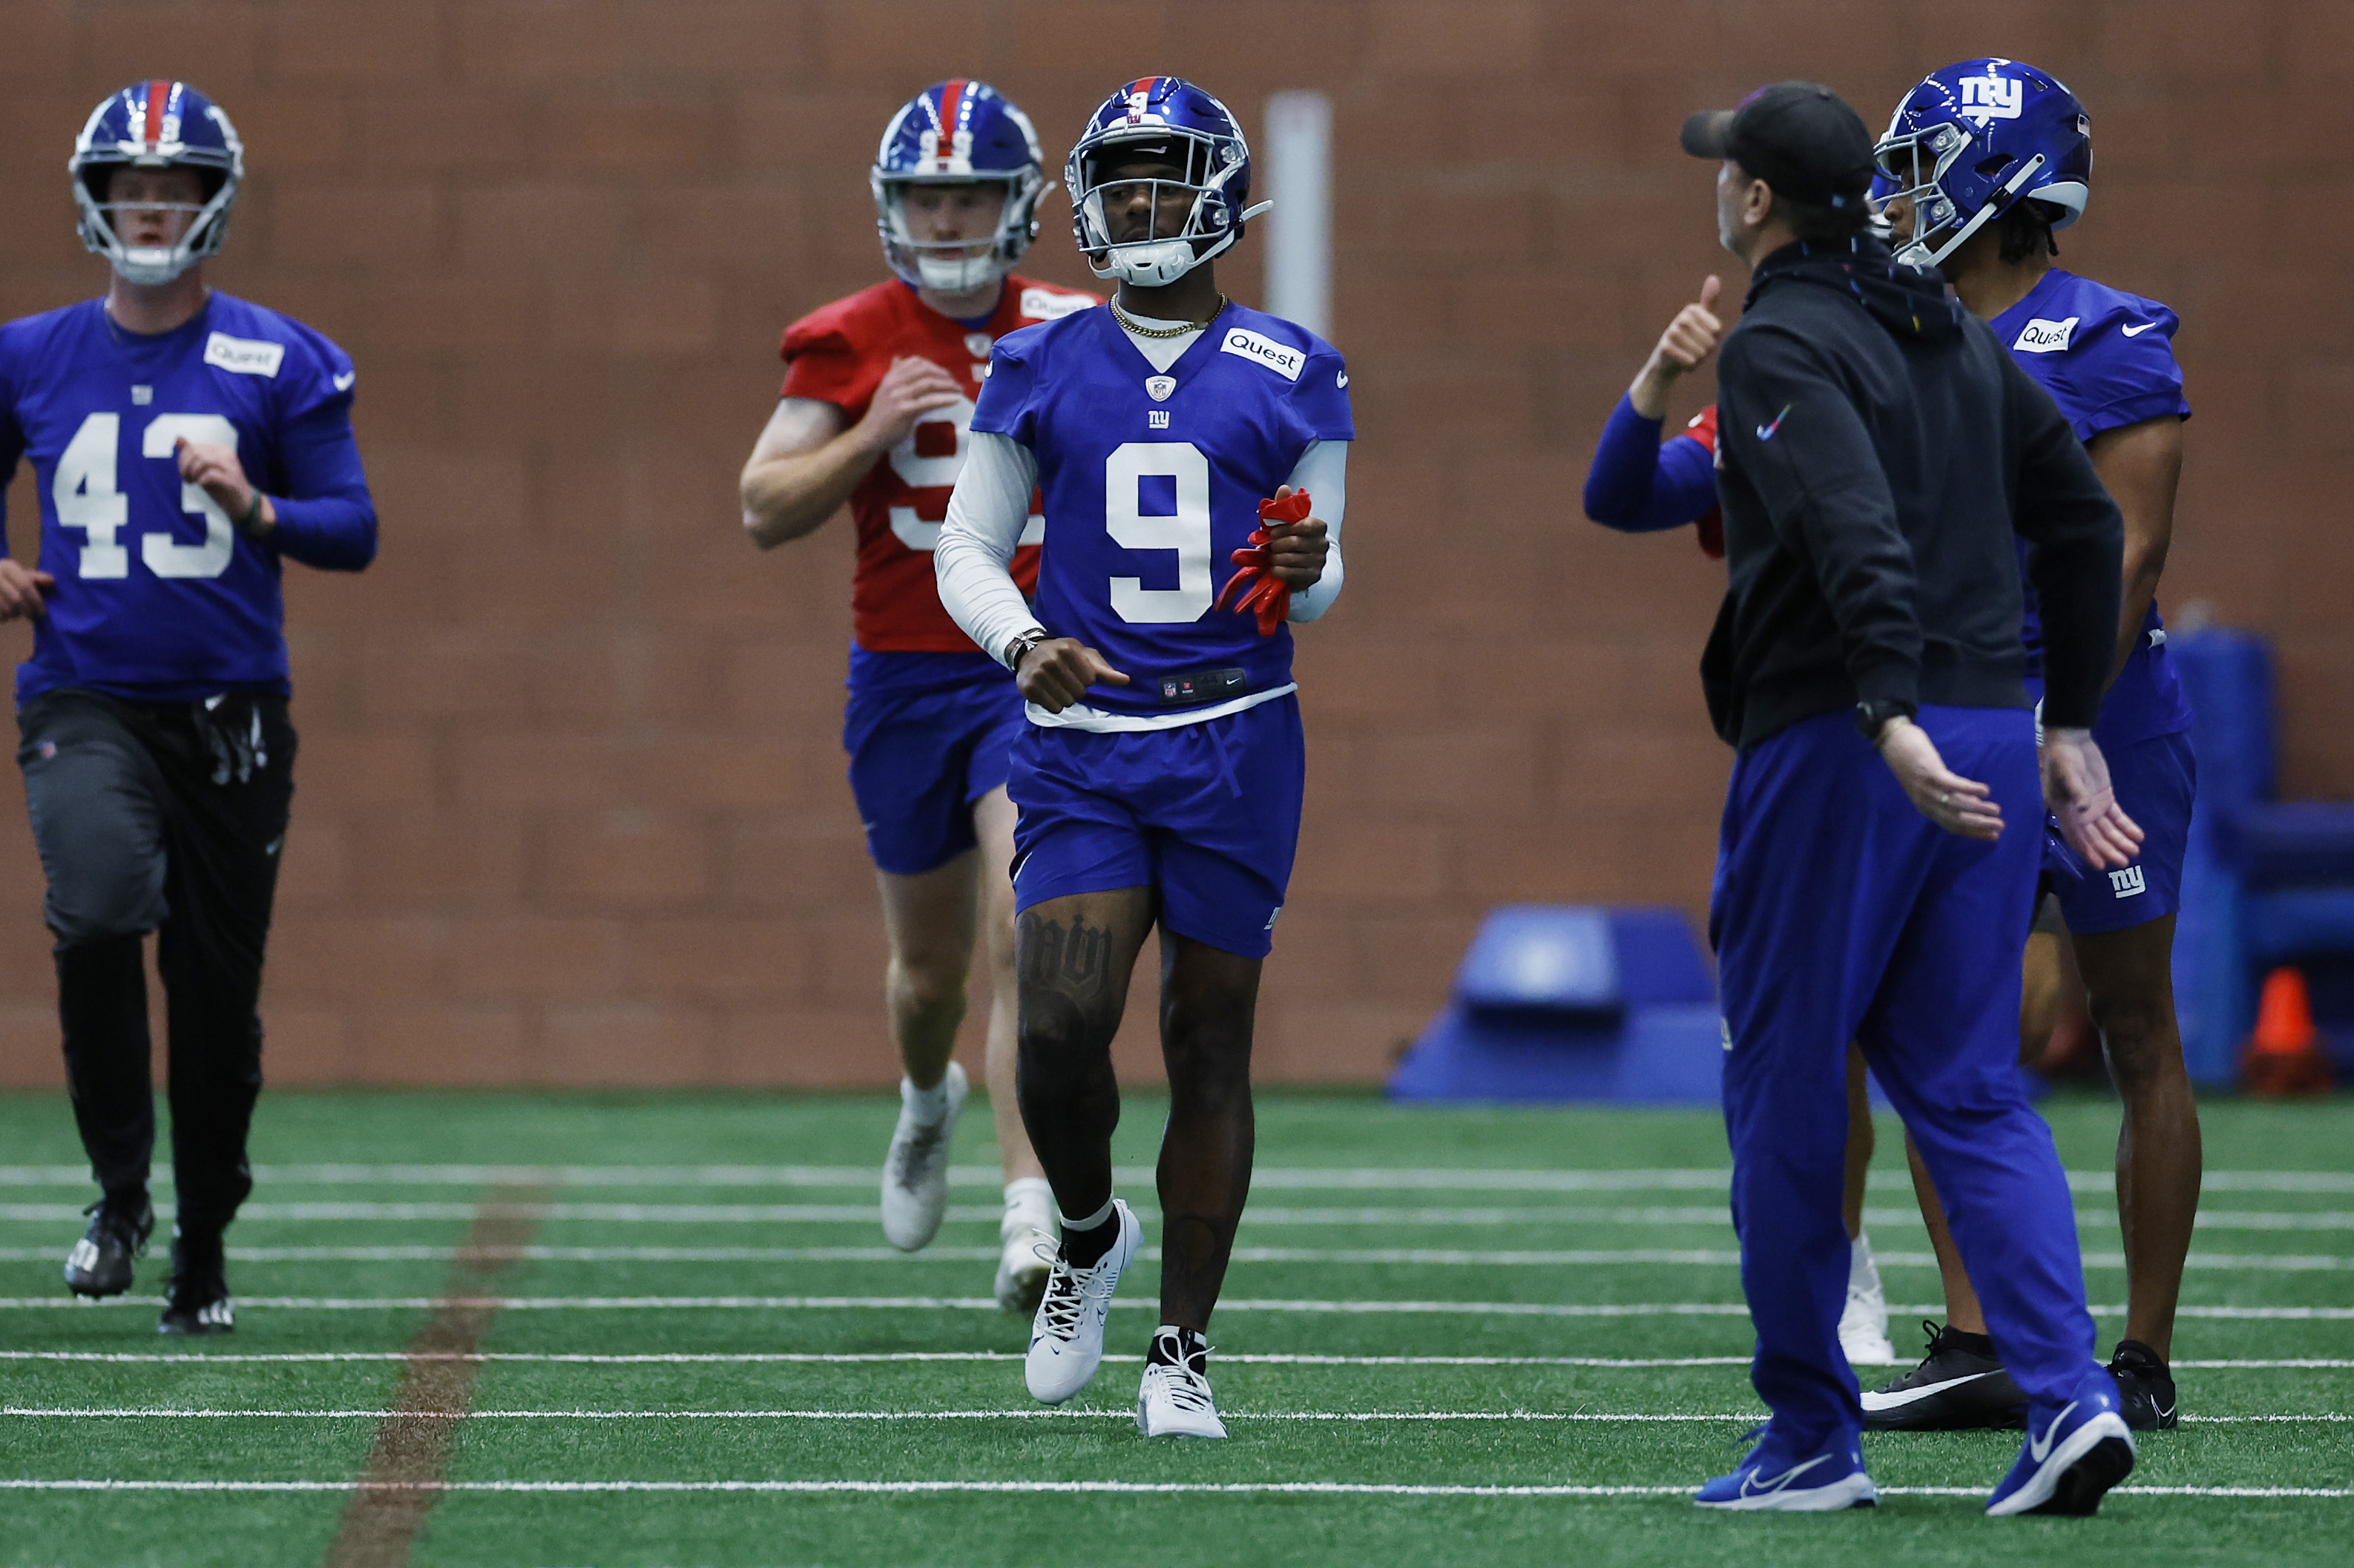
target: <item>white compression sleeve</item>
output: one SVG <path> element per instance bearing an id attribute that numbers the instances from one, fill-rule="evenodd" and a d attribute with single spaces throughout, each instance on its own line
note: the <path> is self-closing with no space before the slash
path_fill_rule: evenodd
<path id="1" fill-rule="evenodd" d="M 1287 483 L 1297 489 L 1308 491 L 1311 498 L 1313 515 L 1328 524 L 1329 552 L 1323 572 L 1315 586 L 1292 595 L 1288 620 L 1297 623 L 1314 620 L 1329 608 L 1340 593 L 1344 577 L 1341 541 L 1346 501 L 1345 473 L 1349 442 L 1333 440 L 1313 441 L 1301 456 Z"/>
<path id="2" fill-rule="evenodd" d="M 1002 662 L 1004 650 L 1013 639 L 1040 626 L 1011 575 L 1010 567 L 1027 518 L 1038 471 L 1034 454 L 1008 436 L 973 431 L 934 552 L 939 598 L 950 615 L 979 647 Z"/>

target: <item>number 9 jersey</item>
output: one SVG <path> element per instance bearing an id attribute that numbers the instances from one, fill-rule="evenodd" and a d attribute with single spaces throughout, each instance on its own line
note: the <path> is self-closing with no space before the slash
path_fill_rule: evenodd
<path id="1" fill-rule="evenodd" d="M 1164 372 L 1157 372 L 1105 307 L 1010 334 L 998 343 L 970 429 L 1010 438 L 1035 455 L 1046 523 L 1034 609 L 1048 632 L 1088 643 L 1132 682 L 1090 687 L 1087 703 L 1108 713 L 1166 714 L 1159 676 L 1211 666 L 1239 666 L 1252 695 L 1289 688 L 1292 638 L 1287 625 L 1262 638 L 1252 614 L 1211 607 L 1258 521 L 1257 503 L 1285 483 L 1312 443 L 1354 440 L 1346 367 L 1334 348 L 1292 323 L 1230 303 Z"/>
<path id="2" fill-rule="evenodd" d="M 376 523 L 348 419 L 355 377 L 349 359 L 327 338 L 287 316 L 215 291 L 190 323 L 165 334 L 135 334 L 117 327 L 96 300 L 0 325 L 0 483 L 29 455 L 41 497 L 40 567 L 56 579 L 16 684 L 18 702 L 69 685 L 144 702 L 196 700 L 239 689 L 289 694 L 281 575 L 281 556 L 326 569 L 359 570 L 374 557 Z M 270 497 L 279 523 L 260 542 L 246 536 L 202 488 L 182 482 L 174 448 L 180 441 L 231 448 L 251 486 Z"/>

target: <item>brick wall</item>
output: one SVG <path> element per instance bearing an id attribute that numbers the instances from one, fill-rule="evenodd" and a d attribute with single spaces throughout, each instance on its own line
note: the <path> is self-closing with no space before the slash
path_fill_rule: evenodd
<path id="1" fill-rule="evenodd" d="M 777 330 L 799 313 L 880 277 L 863 172 L 882 122 L 913 89 L 945 74 L 984 75 L 1027 107 L 1055 155 L 1103 91 L 1148 69 L 1197 76 L 1256 124 L 1270 90 L 1315 86 L 1336 98 L 1336 338 L 1351 356 L 1358 416 L 1348 595 L 1300 643 L 1312 750 L 1308 830 L 1262 1012 L 1266 1077 L 1372 1079 L 1431 1009 L 1482 909 L 1506 898 L 1703 902 L 1726 755 L 1707 732 L 1692 671 L 1721 580 L 1683 538 L 1625 540 L 1582 523 L 1575 497 L 1600 420 L 1669 313 L 1727 260 L 1712 249 L 1709 171 L 1673 149 L 1681 116 L 1785 74 L 1830 80 L 1874 121 L 1925 68 L 1990 49 L 2036 60 L 2074 85 L 2095 116 L 2101 172 L 2092 219 L 2062 238 L 2068 263 L 2177 305 L 2196 419 L 2166 597 L 2279 638 L 2291 789 L 2354 789 L 2353 536 L 2338 516 L 2354 466 L 2336 427 L 2354 385 L 2345 136 L 2354 11 L 2335 3 L 1796 3 L 1207 0 L 1155 8 L 1079 0 L 0 0 L 0 314 L 19 315 L 97 291 L 103 273 L 74 243 L 62 161 L 88 107 L 127 79 L 175 73 L 220 98 L 247 136 L 251 173 L 217 282 L 305 318 L 345 344 L 362 370 L 357 418 L 384 523 L 382 558 L 360 578 L 289 574 L 302 763 L 266 1003 L 277 1082 L 826 1084 L 885 1080 L 877 906 L 837 747 L 851 541 L 845 525 L 763 557 L 738 533 L 734 477 L 772 401 Z M 55 1083 L 55 1028 L 29 835 L 0 827 L 0 1083 Z M 1055 196 L 1031 270 L 1085 283 Z M 1120 1053 L 1131 1075 L 1152 1072 L 1148 978 Z M 9 497 L 15 545 L 28 547 L 33 496 L 21 476 Z M 1221 277 L 1253 300 L 1258 260 L 1246 241 Z"/>

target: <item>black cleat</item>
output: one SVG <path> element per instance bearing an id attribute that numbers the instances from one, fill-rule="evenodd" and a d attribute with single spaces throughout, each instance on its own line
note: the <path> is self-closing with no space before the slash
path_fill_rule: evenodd
<path id="1" fill-rule="evenodd" d="M 102 1200 L 83 1211 L 92 1216 L 84 1236 L 71 1248 L 62 1276 L 73 1294 L 90 1298 L 106 1298 L 122 1294 L 133 1282 L 133 1259 L 143 1253 L 154 1224 L 153 1208 L 142 1195 L 134 1211 L 130 1203 Z"/>
<path id="2" fill-rule="evenodd" d="M 172 1274 L 166 1295 L 166 1305 L 158 1321 L 158 1332 L 166 1335 L 215 1335 L 234 1331 L 233 1305 L 226 1282 L 222 1243 L 217 1236 L 198 1242 L 181 1235 L 172 1245 Z"/>
<path id="3" fill-rule="evenodd" d="M 1924 1319 L 1928 1350 L 1913 1372 L 1861 1395 L 1865 1430 L 1947 1431 L 1995 1428 L 2025 1429 L 2027 1399 L 1999 1360 L 1988 1336 L 1960 1331 Z"/>
<path id="4" fill-rule="evenodd" d="M 2121 1414 L 2129 1428 L 2136 1431 L 2174 1430 L 2178 1425 L 2177 1395 L 2169 1367 L 2152 1349 L 2139 1340 L 2121 1340 L 2107 1368 L 2118 1383 Z"/>

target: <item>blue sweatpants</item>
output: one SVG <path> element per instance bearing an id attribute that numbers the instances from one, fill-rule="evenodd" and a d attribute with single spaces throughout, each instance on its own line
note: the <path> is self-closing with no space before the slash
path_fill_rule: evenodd
<path id="1" fill-rule="evenodd" d="M 1918 717 L 1953 772 L 1988 783 L 2005 817 L 2000 839 L 1990 845 L 1946 833 L 1919 814 L 1845 711 L 1798 723 L 1744 751 L 1734 768 L 1723 818 L 1710 927 L 1720 962 L 1728 1044 L 1722 1093 L 1734 1167 L 1731 1199 L 1756 1339 L 1752 1381 L 1795 1453 L 1860 1431 L 1859 1387 L 1837 1340 L 1850 1257 L 1840 1210 L 1847 1116 L 1844 1060 L 1853 1038 L 1919 1145 L 2004 1362 L 2031 1402 L 2064 1403 L 2095 1361 L 2071 1198 L 2048 1127 L 2025 1100 L 2017 1069 L 2020 964 L 2040 863 L 2043 815 L 2029 711 L 1929 707 Z"/>

